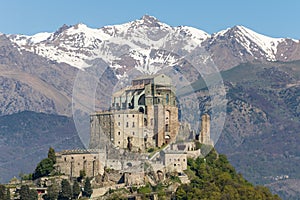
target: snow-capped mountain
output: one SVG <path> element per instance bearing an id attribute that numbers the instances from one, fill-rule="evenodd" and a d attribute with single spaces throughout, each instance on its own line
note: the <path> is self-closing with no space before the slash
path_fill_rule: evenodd
<path id="1" fill-rule="evenodd" d="M 58 62 L 64 62 L 78 68 L 82 69 L 90 66 L 91 61 L 98 58 L 103 59 L 120 73 L 124 73 L 121 68 L 134 67 L 144 73 L 154 73 L 161 69 L 164 65 L 174 65 L 175 61 L 171 56 L 159 54 L 155 55 L 158 50 L 164 49 L 171 50 L 176 53 L 180 50 L 188 52 L 193 49 L 210 36 L 206 33 L 194 28 L 184 26 L 178 27 L 172 27 L 166 24 L 159 22 L 155 17 L 145 16 L 139 20 L 120 25 L 108 26 L 98 29 L 92 29 L 83 24 L 78 24 L 74 26 L 64 26 L 54 33 L 40 33 L 32 36 L 16 35 L 11 35 L 10 39 L 14 42 L 21 48 L 35 53 L 39 55 Z"/>
<path id="2" fill-rule="evenodd" d="M 204 53 L 221 69 L 228 69 L 240 63 L 255 60 L 264 60 L 268 61 L 300 59 L 299 41 L 292 40 L 281 38 L 273 38 L 262 35 L 242 26 L 237 26 L 211 35 L 201 30 L 194 28 L 185 26 L 173 27 L 161 22 L 152 16 L 145 15 L 141 19 L 119 25 L 105 26 L 101 28 L 97 29 L 90 28 L 83 24 L 79 24 L 72 26 L 65 25 L 60 28 L 54 33 L 39 33 L 33 36 L 19 35 L 9 35 L 10 40 L 15 43 L 21 48 L 52 60 L 59 62 L 63 62 L 75 67 L 82 69 L 93 65 L 93 60 L 100 58 L 109 64 L 115 70 L 118 77 L 121 77 L 129 70 L 135 69 L 143 73 L 153 74 L 167 66 L 175 66 L 178 60 L 174 58 L 174 54 L 183 57 L 199 52 L 199 55 Z M 285 44 L 289 43 L 288 48 Z"/>

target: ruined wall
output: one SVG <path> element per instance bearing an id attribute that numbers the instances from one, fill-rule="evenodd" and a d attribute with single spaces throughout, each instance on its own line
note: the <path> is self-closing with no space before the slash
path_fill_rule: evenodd
<path id="1" fill-rule="evenodd" d="M 145 183 L 144 176 L 144 172 L 140 172 L 134 173 L 130 172 L 126 172 L 125 174 L 124 172 L 124 178 L 125 184 L 126 186 L 130 186 L 134 185 L 137 186 L 144 185 Z"/>

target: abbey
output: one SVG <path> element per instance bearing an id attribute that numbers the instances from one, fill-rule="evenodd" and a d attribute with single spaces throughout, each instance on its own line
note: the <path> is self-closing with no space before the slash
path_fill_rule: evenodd
<path id="1" fill-rule="evenodd" d="M 86 175 L 90 177 L 105 176 L 105 169 L 112 169 L 125 176 L 126 184 L 143 184 L 146 175 L 144 168 L 147 166 L 161 177 L 170 172 L 176 172 L 183 175 L 183 171 L 187 169 L 187 158 L 191 157 L 195 158 L 201 155 L 201 150 L 195 146 L 195 134 L 190 141 L 186 141 L 178 136 L 181 135 L 187 136 L 194 132 L 190 129 L 190 125 L 185 122 L 179 122 L 179 113 L 175 91 L 171 78 L 163 74 L 158 75 L 144 76 L 132 80 L 131 85 L 113 93 L 111 101 L 111 106 L 108 110 L 96 112 L 90 115 L 90 140 L 89 149 L 81 150 L 72 150 L 57 152 L 57 160 L 56 167 L 57 171 L 72 178 L 80 177 L 80 171 L 85 171 Z M 214 145 L 210 138 L 210 118 L 208 114 L 203 114 L 201 120 L 201 131 L 198 135 L 196 141 L 203 144 L 210 145 Z"/>
<path id="2" fill-rule="evenodd" d="M 176 104 L 176 95 L 170 78 L 163 74 L 158 75 L 146 76 L 132 80 L 132 85 L 114 93 L 112 97 L 112 104 L 110 110 L 97 112 L 90 116 L 91 124 L 91 129 L 90 148 L 94 149 L 101 148 L 102 143 L 107 140 L 112 142 L 114 146 L 132 151 L 143 151 L 148 148 L 153 147 L 160 147 L 165 144 L 168 144 L 176 140 L 176 136 L 178 132 L 179 125 L 178 118 L 178 108 Z"/>

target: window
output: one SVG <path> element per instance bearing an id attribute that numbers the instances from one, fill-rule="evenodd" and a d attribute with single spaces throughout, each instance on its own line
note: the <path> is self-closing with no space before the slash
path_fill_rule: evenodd
<path id="1" fill-rule="evenodd" d="M 169 101 L 169 94 L 166 94 L 166 102 L 168 105 Z"/>
<path id="2" fill-rule="evenodd" d="M 66 157 L 65 156 L 64 161 L 67 161 Z"/>
<path id="3" fill-rule="evenodd" d="M 120 118 L 120 115 L 117 116 Z"/>
<path id="4" fill-rule="evenodd" d="M 129 127 L 129 123 L 127 121 L 126 123 L 126 127 Z"/>
<path id="5" fill-rule="evenodd" d="M 134 118 L 135 117 L 133 113 L 132 117 Z"/>
<path id="6" fill-rule="evenodd" d="M 85 156 L 83 156 L 83 159 L 85 159 Z"/>
<path id="7" fill-rule="evenodd" d="M 135 127 L 135 122 L 133 122 L 132 125 L 132 127 Z"/>
<path id="8" fill-rule="evenodd" d="M 132 132 L 133 135 L 135 135 L 135 132 Z"/>
<path id="9" fill-rule="evenodd" d="M 120 141 L 118 141 L 118 144 L 120 144 Z"/>
<path id="10" fill-rule="evenodd" d="M 118 132 L 118 135 L 120 135 L 120 132 Z"/>
<path id="11" fill-rule="evenodd" d="M 128 114 L 126 116 L 128 119 Z"/>
<path id="12" fill-rule="evenodd" d="M 120 122 L 118 122 L 118 126 L 120 126 Z"/>

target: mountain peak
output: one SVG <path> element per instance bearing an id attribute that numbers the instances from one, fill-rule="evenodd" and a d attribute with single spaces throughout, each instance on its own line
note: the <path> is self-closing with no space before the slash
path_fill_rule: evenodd
<path id="1" fill-rule="evenodd" d="M 153 21 L 151 22 L 155 21 L 158 22 L 158 19 L 153 16 L 147 15 L 147 14 L 143 16 L 142 16 L 141 20 L 148 21 Z"/>
<path id="2" fill-rule="evenodd" d="M 136 21 L 136 23 L 137 21 L 139 25 L 144 25 L 148 27 L 160 27 L 161 25 L 160 21 L 156 18 L 152 16 L 148 15 L 144 15 L 141 19 Z"/>
<path id="3" fill-rule="evenodd" d="M 59 28 L 54 34 L 55 36 L 58 35 L 71 27 L 71 26 L 65 24 Z"/>

